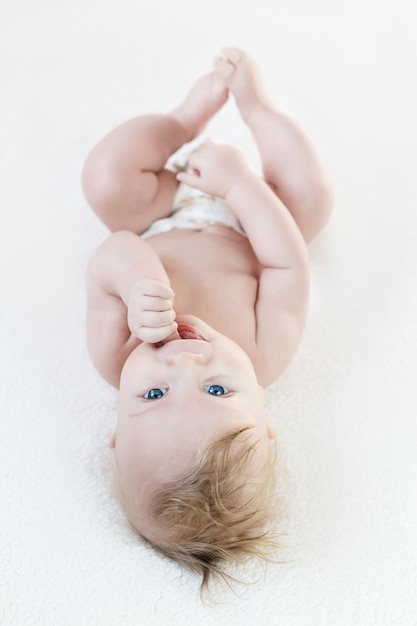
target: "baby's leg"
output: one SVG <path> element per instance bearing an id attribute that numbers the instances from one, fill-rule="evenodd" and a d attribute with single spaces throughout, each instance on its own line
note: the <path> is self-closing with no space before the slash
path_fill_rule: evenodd
<path id="1" fill-rule="evenodd" d="M 325 225 L 330 215 L 332 195 L 327 177 L 309 141 L 298 126 L 290 119 L 276 110 L 266 92 L 258 68 L 252 59 L 243 52 L 235 48 L 224 48 L 221 57 L 216 58 L 215 63 L 216 70 L 223 79 L 234 96 L 241 115 L 251 131 L 259 150 L 265 179 L 289 210 L 307 242 L 311 241 Z"/>
<path id="2" fill-rule="evenodd" d="M 184 101 L 168 115 L 145 115 L 126 122 L 111 132 L 92 150 L 85 163 L 82 176 L 82 185 L 87 200 L 99 217 L 112 231 L 121 230 L 129 230 L 139 234 L 144 231 L 156 220 L 170 214 L 174 197 L 178 184 L 175 174 L 164 168 L 168 158 L 184 144 L 198 135 L 212 116 L 223 106 L 228 96 L 228 89 L 215 71 L 198 80 Z"/>

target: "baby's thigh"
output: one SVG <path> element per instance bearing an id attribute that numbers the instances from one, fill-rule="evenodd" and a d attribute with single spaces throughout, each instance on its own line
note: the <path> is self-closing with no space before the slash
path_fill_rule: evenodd
<path id="1" fill-rule="evenodd" d="M 170 214 L 178 184 L 175 173 L 164 169 L 158 172 L 147 171 L 131 172 L 126 173 L 118 171 L 114 172 L 94 172 L 94 177 L 89 171 L 90 177 L 85 176 L 83 182 L 84 192 L 90 205 L 101 220 L 111 231 L 127 230 L 139 234 L 147 230 L 153 222 Z"/>
<path id="2" fill-rule="evenodd" d="M 179 184 L 174 173 L 168 170 L 162 170 L 156 174 L 149 172 L 150 180 L 146 179 L 146 172 L 142 172 L 142 178 L 141 183 L 143 187 L 141 191 L 136 197 L 130 211 L 116 212 L 114 219 L 118 225 L 117 230 L 128 229 L 140 234 L 148 230 L 155 221 L 167 217 L 171 214 L 177 189 Z"/>

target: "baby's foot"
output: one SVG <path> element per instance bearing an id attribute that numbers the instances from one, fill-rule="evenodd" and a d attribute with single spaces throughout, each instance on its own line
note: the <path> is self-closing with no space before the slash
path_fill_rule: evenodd
<path id="1" fill-rule="evenodd" d="M 235 98 L 235 100 L 243 119 L 248 123 L 254 111 L 267 107 L 271 108 L 272 104 L 266 93 L 261 76 L 260 71 L 255 61 L 242 51 L 236 48 L 225 47 L 221 50 L 220 55 L 214 59 L 215 70 L 219 76 L 227 86 Z"/>
<path id="2" fill-rule="evenodd" d="M 186 131 L 187 135 L 187 141 L 190 141 L 200 134 L 208 122 L 220 108 L 224 105 L 228 98 L 228 89 L 220 73 L 213 70 L 210 74 L 204 76 L 197 81 L 191 89 L 187 97 L 171 114 L 174 117 L 179 121 Z"/>

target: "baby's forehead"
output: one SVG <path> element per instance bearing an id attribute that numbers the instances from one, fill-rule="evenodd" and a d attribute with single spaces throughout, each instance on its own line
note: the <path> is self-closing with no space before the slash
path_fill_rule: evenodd
<path id="1" fill-rule="evenodd" d="M 236 461 L 249 451 L 253 451 L 251 465 L 262 463 L 269 450 L 269 440 L 267 436 L 259 427 L 250 425 L 231 429 L 225 428 L 215 433 L 207 440 L 190 441 L 185 441 L 180 437 L 175 441 L 165 440 L 164 445 L 156 446 L 152 449 L 148 448 L 144 454 L 138 453 L 133 460 L 134 467 L 130 466 L 130 471 L 124 472 L 127 480 L 141 492 L 141 497 L 147 500 L 164 484 L 181 479 L 195 470 L 206 456 L 208 451 L 220 441 L 230 437 L 228 452 L 230 458 L 235 457 Z M 121 467 L 126 466 L 125 459 L 119 458 L 118 462 Z M 128 463 L 132 463 L 131 459 Z"/>

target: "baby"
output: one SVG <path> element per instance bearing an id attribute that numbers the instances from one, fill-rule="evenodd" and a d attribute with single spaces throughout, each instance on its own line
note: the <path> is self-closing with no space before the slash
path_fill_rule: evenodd
<path id="1" fill-rule="evenodd" d="M 158 550 L 202 575 L 203 588 L 213 573 L 225 576 L 224 562 L 268 554 L 273 544 L 275 432 L 263 409 L 263 390 L 286 370 L 299 344 L 305 322 L 309 288 L 308 244 L 328 221 L 332 196 L 327 178 L 311 145 L 297 125 L 274 107 L 266 93 L 256 63 L 238 48 L 224 48 L 214 62 L 214 70 L 198 80 L 182 103 L 167 115 L 143 115 L 116 128 L 93 149 L 85 164 L 82 182 L 86 198 L 102 221 L 113 232 L 95 252 L 87 269 L 88 314 L 87 329 L 89 354 L 100 375 L 119 390 L 117 424 L 109 445 L 114 449 L 115 476 L 119 500 L 132 527 Z M 262 157 L 263 178 L 252 172 L 241 153 L 231 146 L 206 143 L 192 152 L 184 171 L 175 172 L 166 167 L 167 161 L 181 146 L 197 137 L 214 114 L 224 105 L 231 93 Z"/>

